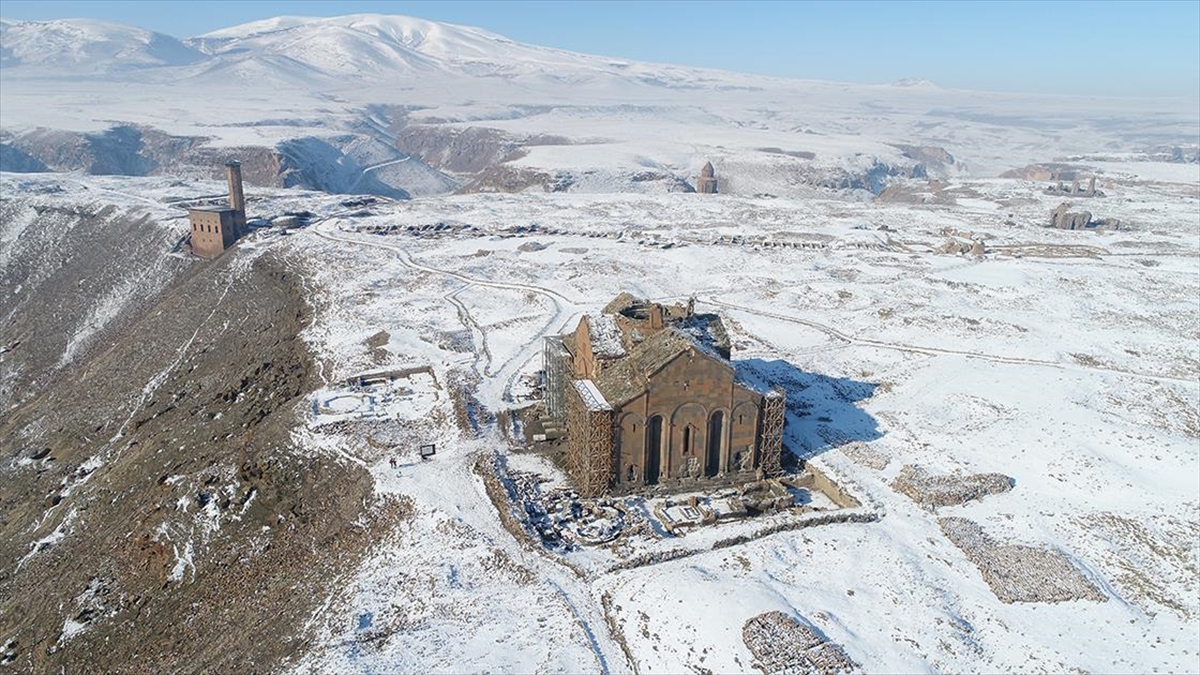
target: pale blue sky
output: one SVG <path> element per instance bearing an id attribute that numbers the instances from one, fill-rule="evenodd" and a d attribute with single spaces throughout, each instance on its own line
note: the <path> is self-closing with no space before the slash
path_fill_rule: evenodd
<path id="1" fill-rule="evenodd" d="M 134 25 L 184 38 L 235 24 L 284 14 L 322 16 L 358 13 L 392 13 L 482 27 L 523 42 L 623 58 L 711 67 L 788 77 L 878 83 L 909 77 L 929 79 L 944 86 L 976 89 L 1121 96 L 1200 96 L 1200 0 L 1165 2 L 813 2 L 427 2 L 335 1 L 194 1 L 187 2 L 3 0 L 0 11 L 5 18 L 33 20 L 73 17 L 97 18 Z"/>

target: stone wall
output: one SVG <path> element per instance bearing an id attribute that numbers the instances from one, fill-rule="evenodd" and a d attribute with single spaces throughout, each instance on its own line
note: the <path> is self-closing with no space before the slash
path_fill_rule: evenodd
<path id="1" fill-rule="evenodd" d="M 736 384 L 731 367 L 711 358 L 692 352 L 682 354 L 652 377 L 648 393 L 623 405 L 617 412 L 616 442 L 619 465 L 616 486 L 629 490 L 643 485 L 647 466 L 647 426 L 653 417 L 660 416 L 662 420 L 660 475 L 658 482 L 664 485 L 687 482 L 713 473 L 709 455 L 710 431 L 719 426 L 721 437 L 717 442 L 716 473 L 752 477 L 760 461 L 757 451 L 761 396 Z M 713 420 L 719 414 L 719 424 Z"/>
<path id="2" fill-rule="evenodd" d="M 191 243 L 192 249 L 195 254 L 203 257 L 212 258 L 220 255 L 234 240 L 234 216 L 232 211 L 189 211 L 189 218 L 191 229 Z"/>

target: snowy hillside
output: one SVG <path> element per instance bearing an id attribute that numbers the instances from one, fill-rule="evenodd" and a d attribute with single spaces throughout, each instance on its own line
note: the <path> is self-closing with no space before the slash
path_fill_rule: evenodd
<path id="1" fill-rule="evenodd" d="M 39 70 L 48 74 L 90 74 L 139 68 L 186 65 L 202 59 L 203 55 L 176 39 L 163 34 L 118 24 L 92 20 L 74 19 L 42 22 L 25 22 L 0 20 L 0 68 L 13 68 L 22 66 Z"/>
<path id="2" fill-rule="evenodd" d="M 484 30 L 400 16 L 370 15 L 354 15 L 332 18 L 281 17 L 242 25 L 213 32 L 189 41 L 221 62 L 279 56 L 310 67 L 328 76 L 368 80 L 382 77 L 402 79 L 414 75 L 440 74 L 508 77 L 544 73 L 562 75 L 568 70 L 577 69 L 582 74 L 603 65 L 602 59 L 555 50 L 523 45 Z"/>

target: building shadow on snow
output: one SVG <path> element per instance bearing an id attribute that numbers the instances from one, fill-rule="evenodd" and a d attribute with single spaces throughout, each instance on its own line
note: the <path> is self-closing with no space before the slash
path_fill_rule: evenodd
<path id="1" fill-rule="evenodd" d="M 876 420 L 856 404 L 872 397 L 878 385 L 874 383 L 804 371 L 783 360 L 746 359 L 733 362 L 740 374 L 760 384 L 780 387 L 786 391 L 787 413 L 783 442 L 788 451 L 783 458 L 785 470 L 797 470 L 804 461 L 836 447 L 855 442 L 869 442 L 883 437 Z"/>

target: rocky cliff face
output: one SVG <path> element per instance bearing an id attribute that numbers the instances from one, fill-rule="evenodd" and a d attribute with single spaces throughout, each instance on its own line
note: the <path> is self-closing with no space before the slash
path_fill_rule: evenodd
<path id="1" fill-rule="evenodd" d="M 382 524 L 398 506 L 376 503 L 369 475 L 359 467 L 298 453 L 290 441 L 300 398 L 314 387 L 311 356 L 296 334 L 310 321 L 299 278 L 282 255 L 232 249 L 213 263 L 171 256 L 172 235 L 143 214 L 85 205 L 58 212 L 53 195 L 16 195 L 0 211 L 0 263 L 5 344 L 0 346 L 5 395 L 0 438 L 0 664 L 23 672 L 106 671 L 137 667 L 155 671 L 270 670 L 302 646 L 304 621 L 323 600 L 333 577 L 363 554 L 366 532 Z M 114 287 L 137 286 L 122 302 L 110 297 Z M 66 358 L 71 342 L 91 327 L 90 335 Z M 110 307 L 113 315 L 97 325 L 96 307 Z"/>
<path id="2" fill-rule="evenodd" d="M 215 148 L 206 146 L 202 137 L 173 136 L 148 127 L 129 125 L 118 125 L 101 132 L 85 133 L 47 129 L 37 129 L 17 135 L 9 135 L 3 140 L 0 171 L 29 172 L 28 166 L 40 166 L 42 171 L 82 172 L 94 175 L 123 175 L 127 176 L 172 175 L 218 178 L 223 176 L 223 163 L 234 156 L 243 161 L 243 175 L 249 182 L 269 186 L 281 186 L 279 153 L 263 147 Z"/>
<path id="3" fill-rule="evenodd" d="M 39 160 L 24 152 L 4 142 L 3 138 L 0 138 L 0 171 L 9 171 L 23 173 L 36 173 L 49 171 L 48 167 Z"/>
<path id="4" fill-rule="evenodd" d="M 552 134 L 516 134 L 484 126 L 464 126 L 428 122 L 410 123 L 407 108 L 370 107 L 348 133 L 320 135 L 296 135 L 273 146 L 213 147 L 202 137 L 173 136 L 145 126 L 121 125 L 94 134 L 40 129 L 0 138 L 0 168 L 7 171 L 80 171 L 85 173 L 135 176 L 160 175 L 221 179 L 223 163 L 232 157 L 242 160 L 244 177 L 249 185 L 302 188 L 337 194 L 372 194 L 397 199 L 462 192 L 514 192 L 532 189 L 553 192 L 691 192 L 692 171 L 651 162 L 642 170 L 619 166 L 565 168 L 515 162 L 541 146 L 573 146 L 572 139 Z M 761 148 L 775 162 L 768 166 L 740 160 L 724 161 L 719 170 L 723 193 L 732 194 L 787 194 L 790 186 L 839 190 L 865 190 L 877 195 L 895 178 L 922 178 L 946 174 L 956 161 L 943 148 L 898 146 L 904 154 L 888 159 L 863 154 L 837 159 L 818 157 L 813 153 Z"/>
<path id="5" fill-rule="evenodd" d="M 895 147 L 901 150 L 904 156 L 917 162 L 923 168 L 925 173 L 936 176 L 943 177 L 957 164 L 954 157 L 942 147 L 934 146 L 921 146 L 900 144 Z"/>
<path id="6" fill-rule="evenodd" d="M 497 165 L 522 156 L 521 141 L 493 129 L 483 128 L 459 128 L 434 125 L 409 125 L 400 130 L 396 137 L 396 147 L 402 151 L 417 156 L 434 168 L 458 174 L 479 174 Z"/>
<path id="7" fill-rule="evenodd" d="M 101 132 L 85 133 L 40 129 L 5 137 L 0 144 L 0 170 L 19 172 L 54 171 L 76 171 L 96 175 L 118 175 L 137 176 L 164 175 L 217 179 L 223 178 L 223 164 L 232 157 L 242 161 L 244 178 L 248 184 L 269 187 L 296 187 L 338 194 L 373 194 L 404 199 L 411 195 L 442 194 L 455 190 L 457 182 L 417 160 L 398 162 L 406 157 L 387 143 L 367 135 L 349 134 L 320 138 L 305 136 L 285 141 L 275 146 L 211 147 L 202 137 L 173 136 L 145 126 L 120 125 Z M 395 165 L 378 167 L 393 161 Z"/>

